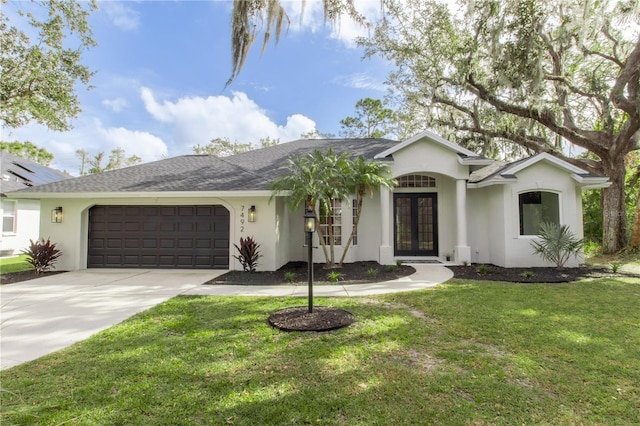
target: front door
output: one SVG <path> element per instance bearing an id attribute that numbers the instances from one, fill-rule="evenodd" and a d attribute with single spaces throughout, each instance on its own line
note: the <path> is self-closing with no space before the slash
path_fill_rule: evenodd
<path id="1" fill-rule="evenodd" d="M 395 256 L 438 256 L 437 193 L 396 193 L 394 197 L 394 220 L 395 224 L 394 233 L 395 244 L 394 251 Z"/>

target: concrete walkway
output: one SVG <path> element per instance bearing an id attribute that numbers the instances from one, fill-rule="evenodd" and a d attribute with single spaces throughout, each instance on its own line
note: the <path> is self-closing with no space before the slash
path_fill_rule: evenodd
<path id="1" fill-rule="evenodd" d="M 157 270 L 89 269 L 58 274 L 19 283 L 0 286 L 0 369 L 5 369 L 59 350 L 120 322 L 137 313 L 152 307 L 177 295 L 284 296 L 307 297 L 307 286 L 265 286 L 201 285 L 227 271 L 217 270 L 196 271 L 188 270 Z M 454 274 L 444 266 L 415 264 L 416 273 L 403 279 L 373 284 L 322 286 L 314 286 L 314 297 L 364 296 L 422 289 L 434 286 L 451 278 Z"/>

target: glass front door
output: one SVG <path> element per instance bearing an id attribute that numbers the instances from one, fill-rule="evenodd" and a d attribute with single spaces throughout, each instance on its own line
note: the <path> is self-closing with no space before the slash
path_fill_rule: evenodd
<path id="1" fill-rule="evenodd" d="M 398 256 L 438 256 L 437 211 L 437 193 L 410 194 L 394 194 L 394 235 L 395 243 L 394 254 Z"/>

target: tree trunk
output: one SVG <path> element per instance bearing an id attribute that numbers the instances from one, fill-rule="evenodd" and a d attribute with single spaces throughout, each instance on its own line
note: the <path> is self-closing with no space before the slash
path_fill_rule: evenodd
<path id="1" fill-rule="evenodd" d="M 636 250 L 640 249 L 640 192 L 639 190 L 636 203 L 635 216 L 632 233 L 630 245 L 631 249 L 635 249 Z"/>
<path id="2" fill-rule="evenodd" d="M 624 161 L 612 161 L 613 167 L 606 174 L 612 182 L 611 186 L 602 190 L 601 194 L 603 222 L 603 252 L 606 254 L 616 253 L 625 247 L 627 241 L 626 226 L 625 183 L 625 170 Z"/>

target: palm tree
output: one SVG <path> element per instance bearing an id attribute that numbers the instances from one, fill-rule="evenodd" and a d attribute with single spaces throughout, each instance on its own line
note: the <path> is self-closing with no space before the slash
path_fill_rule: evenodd
<path id="1" fill-rule="evenodd" d="M 285 26 L 289 26 L 290 21 L 279 0 L 234 0 L 232 15 L 232 74 L 227 82 L 227 86 L 241 71 L 250 49 L 256 38 L 258 28 L 264 28 L 264 36 L 262 49 L 263 53 L 273 33 L 277 44 Z M 356 11 L 352 0 L 323 0 L 325 18 L 334 22 L 341 15 L 346 13 L 357 22 L 365 24 L 364 17 Z M 301 7 L 304 11 L 305 1 L 301 0 Z M 262 25 L 257 25 L 255 21 L 260 21 Z"/>
<path id="2" fill-rule="evenodd" d="M 305 156 L 298 158 L 288 158 L 286 166 L 289 172 L 271 182 L 272 198 L 277 195 L 287 193 L 287 203 L 292 211 L 297 209 L 304 203 L 306 208 L 311 209 L 318 223 L 320 223 L 319 206 L 326 213 L 327 223 L 327 232 L 326 239 L 322 227 L 317 227 L 320 242 L 326 262 L 328 268 L 335 264 L 333 229 L 332 217 L 333 219 L 334 200 L 346 200 L 350 193 L 347 183 L 349 162 L 349 153 L 344 153 L 337 155 L 330 148 L 326 153 L 316 150 Z M 327 240 L 329 244 L 329 252 L 327 248 Z"/>
<path id="3" fill-rule="evenodd" d="M 359 157 L 350 162 L 350 180 L 349 185 L 350 193 L 356 193 L 357 212 L 353 222 L 353 226 L 348 240 L 345 246 L 339 265 L 342 265 L 356 233 L 363 209 L 363 204 L 364 196 L 368 192 L 372 198 L 375 191 L 382 187 L 390 189 L 397 185 L 397 181 L 393 178 L 387 165 L 379 161 L 367 161 L 363 157 Z"/>

